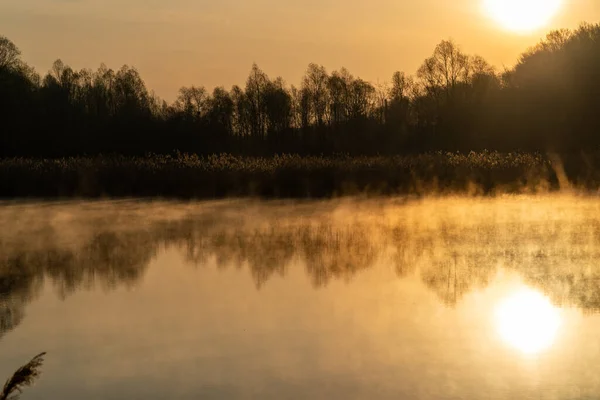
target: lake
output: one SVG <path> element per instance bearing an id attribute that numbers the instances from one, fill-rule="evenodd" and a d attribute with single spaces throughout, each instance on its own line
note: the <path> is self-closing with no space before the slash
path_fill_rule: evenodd
<path id="1" fill-rule="evenodd" d="M 37 385 L 24 391 L 22 400 L 33 399 L 497 399 L 584 399 L 600 397 L 600 269 L 600 198 L 567 194 L 486 198 L 350 199 L 321 202 L 264 202 L 245 200 L 203 202 L 136 201 L 0 202 L 0 380 L 41 351 L 48 352 Z"/>

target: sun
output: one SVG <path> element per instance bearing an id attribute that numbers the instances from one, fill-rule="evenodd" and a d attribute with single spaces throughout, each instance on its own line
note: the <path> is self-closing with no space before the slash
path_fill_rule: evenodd
<path id="1" fill-rule="evenodd" d="M 562 4 L 562 0 L 483 0 L 486 13 L 507 29 L 517 32 L 530 32 L 543 27 L 557 14 Z"/>
<path id="2" fill-rule="evenodd" d="M 527 354 L 536 354 L 548 348 L 552 345 L 561 322 L 560 314 L 547 298 L 538 292 L 528 289 L 523 289 L 512 294 L 499 303 L 496 309 L 496 325 L 501 338 L 509 345 Z"/>

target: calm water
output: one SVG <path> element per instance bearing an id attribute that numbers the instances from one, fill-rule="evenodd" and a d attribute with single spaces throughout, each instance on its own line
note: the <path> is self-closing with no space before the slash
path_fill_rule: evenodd
<path id="1" fill-rule="evenodd" d="M 579 399 L 600 397 L 600 199 L 574 196 L 521 197 L 491 199 L 373 200 L 309 203 L 265 203 L 238 201 L 195 203 L 145 202 L 80 202 L 0 205 L 0 379 L 4 379 L 39 351 L 49 352 L 38 385 L 25 391 L 22 399 L 367 399 Z"/>

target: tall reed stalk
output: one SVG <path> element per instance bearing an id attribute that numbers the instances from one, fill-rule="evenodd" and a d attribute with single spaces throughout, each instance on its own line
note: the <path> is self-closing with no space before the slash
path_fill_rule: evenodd
<path id="1" fill-rule="evenodd" d="M 45 352 L 43 352 L 34 357 L 26 364 L 17 369 L 13 375 L 6 382 L 0 394 L 0 400 L 17 400 L 20 396 L 24 388 L 31 386 L 41 373 L 40 370 L 44 360 Z"/>

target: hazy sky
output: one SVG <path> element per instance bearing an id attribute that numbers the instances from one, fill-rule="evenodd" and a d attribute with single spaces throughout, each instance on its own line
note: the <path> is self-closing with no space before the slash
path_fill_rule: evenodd
<path id="1" fill-rule="evenodd" d="M 330 71 L 345 66 L 355 75 L 375 83 L 386 81 L 396 69 L 412 74 L 439 41 L 451 37 L 467 52 L 480 54 L 496 66 L 512 65 L 522 51 L 539 40 L 549 28 L 575 28 L 583 21 L 596 22 L 600 21 L 600 2 L 596 0 L 565 0 L 560 13 L 547 27 L 526 35 L 508 32 L 483 14 L 481 0 L 141 0 L 0 0 L 0 33 L 15 42 L 23 52 L 23 59 L 42 73 L 46 73 L 58 57 L 75 69 L 86 67 L 96 69 L 102 61 L 115 70 L 124 64 L 136 66 L 149 87 L 166 100 L 173 100 L 182 85 L 226 86 L 244 83 L 252 63 L 256 62 L 271 77 L 282 76 L 289 83 L 298 84 L 309 62 L 321 63 Z"/>

